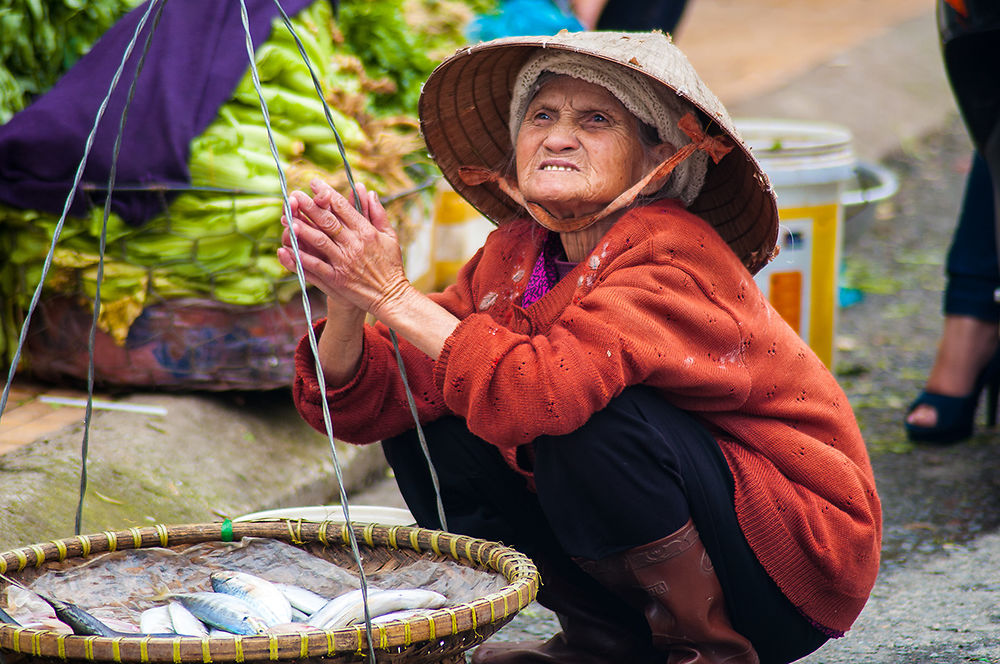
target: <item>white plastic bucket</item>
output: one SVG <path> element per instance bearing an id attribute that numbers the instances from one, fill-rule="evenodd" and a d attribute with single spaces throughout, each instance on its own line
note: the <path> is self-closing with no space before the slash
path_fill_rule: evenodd
<path id="1" fill-rule="evenodd" d="M 777 197 L 781 225 L 778 239 L 779 255 L 755 276 L 755 280 L 774 307 L 807 343 L 828 367 L 832 367 L 839 287 L 838 278 L 844 223 L 843 199 L 847 183 L 854 177 L 855 161 L 849 130 L 839 125 L 782 119 L 742 119 L 734 122 L 771 181 Z"/>

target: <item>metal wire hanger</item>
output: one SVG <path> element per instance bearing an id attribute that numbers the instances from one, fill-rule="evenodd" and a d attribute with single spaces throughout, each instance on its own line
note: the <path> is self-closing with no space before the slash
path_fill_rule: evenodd
<path id="1" fill-rule="evenodd" d="M 82 513 L 87 483 L 87 461 L 95 379 L 94 355 L 97 323 L 99 314 L 108 221 L 115 184 L 118 158 L 130 104 L 154 34 L 167 0 L 151 0 L 136 27 L 96 114 L 69 192 L 50 244 L 39 279 L 25 316 L 0 400 L 0 417 L 5 410 L 14 376 L 22 354 L 31 320 L 40 298 L 70 207 L 79 187 L 97 130 L 126 65 L 151 14 L 156 8 L 156 14 L 143 48 L 120 119 L 114 147 L 103 214 L 93 316 L 88 339 L 88 393 L 81 450 L 81 475 L 80 492 L 75 519 L 75 534 L 81 534 Z M 241 17 L 252 78 L 260 103 L 271 152 L 276 164 L 286 218 L 292 219 L 285 174 L 282 170 L 256 65 L 245 0 L 240 0 Z M 288 16 L 278 0 L 273 1 L 294 40 L 312 79 L 329 125 L 334 134 L 356 205 L 360 212 L 360 202 L 344 146 L 317 77 L 303 45 Z M 435 491 L 442 530 L 448 530 L 438 479 L 418 417 L 414 398 L 408 383 L 397 335 L 390 329 L 394 350 L 422 450 L 427 461 Z M 325 382 L 312 323 L 312 314 L 295 231 L 290 233 L 305 316 L 308 340 L 315 359 L 320 391 L 326 393 Z M 341 466 L 336 448 L 328 402 L 323 398 L 322 405 L 324 423 L 332 454 L 345 523 L 351 523 L 349 507 Z M 358 566 L 364 603 L 367 640 L 371 661 L 375 661 L 370 612 L 367 599 L 367 584 L 356 536 L 351 528 L 347 528 L 350 548 Z"/>

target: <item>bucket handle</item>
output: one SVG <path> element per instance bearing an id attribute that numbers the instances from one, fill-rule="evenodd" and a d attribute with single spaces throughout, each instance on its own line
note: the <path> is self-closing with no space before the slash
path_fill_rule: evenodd
<path id="1" fill-rule="evenodd" d="M 847 206 L 866 205 L 886 200 L 897 194 L 899 187 L 899 181 L 896 175 L 889 169 L 879 165 L 867 162 L 857 162 L 854 167 L 854 179 L 857 185 L 855 188 L 848 189 L 843 192 L 840 199 L 842 205 Z"/>

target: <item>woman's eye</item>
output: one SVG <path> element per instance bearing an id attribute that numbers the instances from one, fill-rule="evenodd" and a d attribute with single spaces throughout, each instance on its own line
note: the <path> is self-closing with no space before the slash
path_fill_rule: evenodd
<path id="1" fill-rule="evenodd" d="M 608 122 L 607 116 L 602 113 L 596 113 L 596 112 L 591 115 L 591 122 L 599 124 L 604 124 Z"/>
<path id="2" fill-rule="evenodd" d="M 536 111 L 533 116 L 533 120 L 538 121 L 545 121 L 551 119 L 551 117 L 548 112 L 544 111 Z"/>

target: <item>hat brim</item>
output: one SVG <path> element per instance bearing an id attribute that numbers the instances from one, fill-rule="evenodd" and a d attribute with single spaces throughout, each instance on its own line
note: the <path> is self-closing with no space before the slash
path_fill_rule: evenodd
<path id="1" fill-rule="evenodd" d="M 502 173 L 511 168 L 514 159 L 508 124 L 511 91 L 517 74 L 533 53 L 541 48 L 554 48 L 590 55 L 638 71 L 692 104 L 700 112 L 708 133 L 729 136 L 735 148 L 717 164 L 710 163 L 703 189 L 688 209 L 711 223 L 753 274 L 769 261 L 778 235 L 778 207 L 768 179 L 738 133 L 721 103 L 704 85 L 682 53 L 661 33 L 562 32 L 553 37 L 508 37 L 464 48 L 440 64 L 431 74 L 423 88 L 419 104 L 420 125 L 428 150 L 452 188 L 486 217 L 498 224 L 527 214 L 494 183 L 467 185 L 459 176 L 460 167 L 478 167 Z"/>

